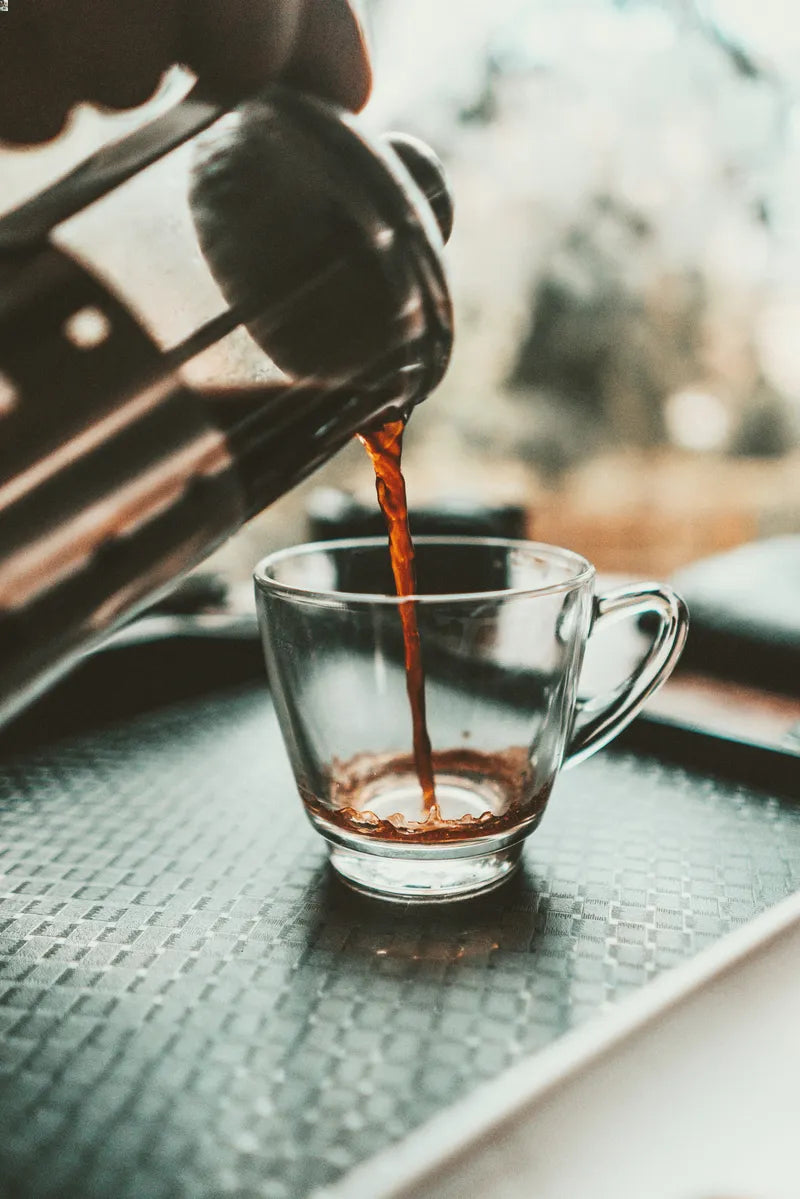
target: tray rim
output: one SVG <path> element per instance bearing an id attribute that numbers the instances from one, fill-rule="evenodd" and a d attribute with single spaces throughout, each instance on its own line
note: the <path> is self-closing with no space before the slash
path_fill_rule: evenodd
<path id="1" fill-rule="evenodd" d="M 314 1190 L 309 1199 L 400 1199 L 410 1189 L 458 1160 L 475 1143 L 503 1130 L 521 1115 L 532 1118 L 553 1092 L 629 1042 L 636 1035 L 654 1030 L 661 1020 L 705 990 L 712 983 L 736 972 L 739 967 L 800 931 L 800 890 L 728 933 L 688 961 L 672 967 L 598 1017 L 569 1032 L 550 1045 L 526 1057 L 431 1118 L 391 1146 L 366 1159 L 332 1185 Z"/>

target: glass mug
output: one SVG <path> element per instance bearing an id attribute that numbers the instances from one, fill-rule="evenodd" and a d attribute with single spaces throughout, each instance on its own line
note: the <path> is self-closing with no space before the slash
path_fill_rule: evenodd
<path id="1" fill-rule="evenodd" d="M 285 744 L 307 816 L 329 844 L 332 866 L 354 888 L 397 901 L 457 899 L 490 890 L 512 875 L 518 864 L 524 839 L 538 826 L 559 770 L 583 759 L 616 736 L 673 669 L 685 642 L 689 619 L 683 600 L 667 586 L 648 584 L 595 594 L 595 569 L 576 553 L 545 545 L 504 538 L 416 537 L 417 595 L 400 600 L 394 592 L 386 538 L 365 538 L 309 544 L 268 555 L 255 569 L 256 598 L 267 671 Z M 579 677 L 587 641 L 595 629 L 614 618 L 654 614 L 647 653 L 628 679 L 607 696 L 578 698 Z M 415 768 L 399 606 L 415 604 L 425 678 L 425 694 L 438 810 L 426 811 Z"/>

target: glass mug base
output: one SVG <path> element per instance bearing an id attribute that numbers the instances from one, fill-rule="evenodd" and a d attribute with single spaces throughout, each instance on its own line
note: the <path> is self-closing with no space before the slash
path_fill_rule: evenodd
<path id="1" fill-rule="evenodd" d="M 474 856 L 446 858 L 425 856 L 426 846 L 419 847 L 420 854 L 412 858 L 390 858 L 337 845 L 330 846 L 330 860 L 332 866 L 344 883 L 358 892 L 383 899 L 406 903 L 443 902 L 477 896 L 492 891 L 513 876 L 519 866 L 522 842 L 507 848 Z"/>
<path id="2" fill-rule="evenodd" d="M 429 826 L 421 809 L 421 797 L 416 779 L 399 776 L 365 796 L 362 811 L 347 818 L 344 813 L 324 812 L 312 803 L 305 802 L 313 826 L 330 842 L 330 862 L 345 883 L 360 892 L 402 902 L 440 902 L 489 892 L 512 876 L 518 867 L 523 838 L 540 822 L 541 810 L 520 821 L 520 812 L 506 814 L 513 827 L 497 830 L 504 817 L 497 813 L 499 794 L 489 786 L 476 786 L 473 780 L 439 777 L 435 785 L 440 820 Z M 354 828 L 360 818 L 374 827 L 372 837 Z M 402 810 L 408 818 L 401 824 L 393 824 L 390 819 Z M 481 834 L 478 827 L 489 820 L 495 829 Z"/>

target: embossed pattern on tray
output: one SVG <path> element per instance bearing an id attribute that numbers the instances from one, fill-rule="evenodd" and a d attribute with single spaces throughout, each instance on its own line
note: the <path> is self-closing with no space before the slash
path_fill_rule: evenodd
<path id="1" fill-rule="evenodd" d="M 328 875 L 322 843 L 304 821 L 267 697 L 258 690 L 188 705 L 1 766 L 0 772 L 0 1195 L 80 1199 L 237 1196 L 302 1197 L 332 1180 L 524 1054 L 534 1051 L 800 886 L 800 808 L 633 756 L 600 756 L 562 777 L 540 830 L 527 843 L 524 875 L 491 898 L 428 910 L 390 906 L 350 895 Z"/>

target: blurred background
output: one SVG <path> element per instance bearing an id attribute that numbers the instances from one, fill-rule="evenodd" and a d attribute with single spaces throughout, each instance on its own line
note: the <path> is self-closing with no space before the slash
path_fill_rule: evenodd
<path id="1" fill-rule="evenodd" d="M 790 0 L 458 0 L 367 0 L 364 7 L 375 59 L 375 94 L 363 119 L 377 132 L 396 127 L 422 136 L 436 148 L 448 168 L 456 199 L 456 226 L 447 254 L 455 301 L 457 341 L 452 368 L 436 394 L 415 412 L 406 435 L 407 480 L 411 507 L 454 501 L 518 505 L 529 536 L 582 550 L 604 571 L 663 576 L 698 558 L 759 538 L 800 531 L 800 30 Z M 223 306 L 196 246 L 186 203 L 187 147 L 59 231 L 59 238 L 83 254 L 118 287 L 163 345 L 174 343 Z M 257 519 L 215 557 L 215 565 L 232 579 L 245 579 L 263 552 L 307 537 L 309 500 L 318 487 L 343 489 L 372 505 L 373 477 L 365 453 L 354 443 L 318 474 Z M 186 76 L 175 70 L 147 108 L 112 116 L 81 109 L 62 140 L 43 149 L 0 153 L 3 209 L 32 194 L 101 142 L 148 118 L 188 88 Z M 241 329 L 191 366 L 194 381 L 236 383 L 270 378 L 275 370 Z"/>

